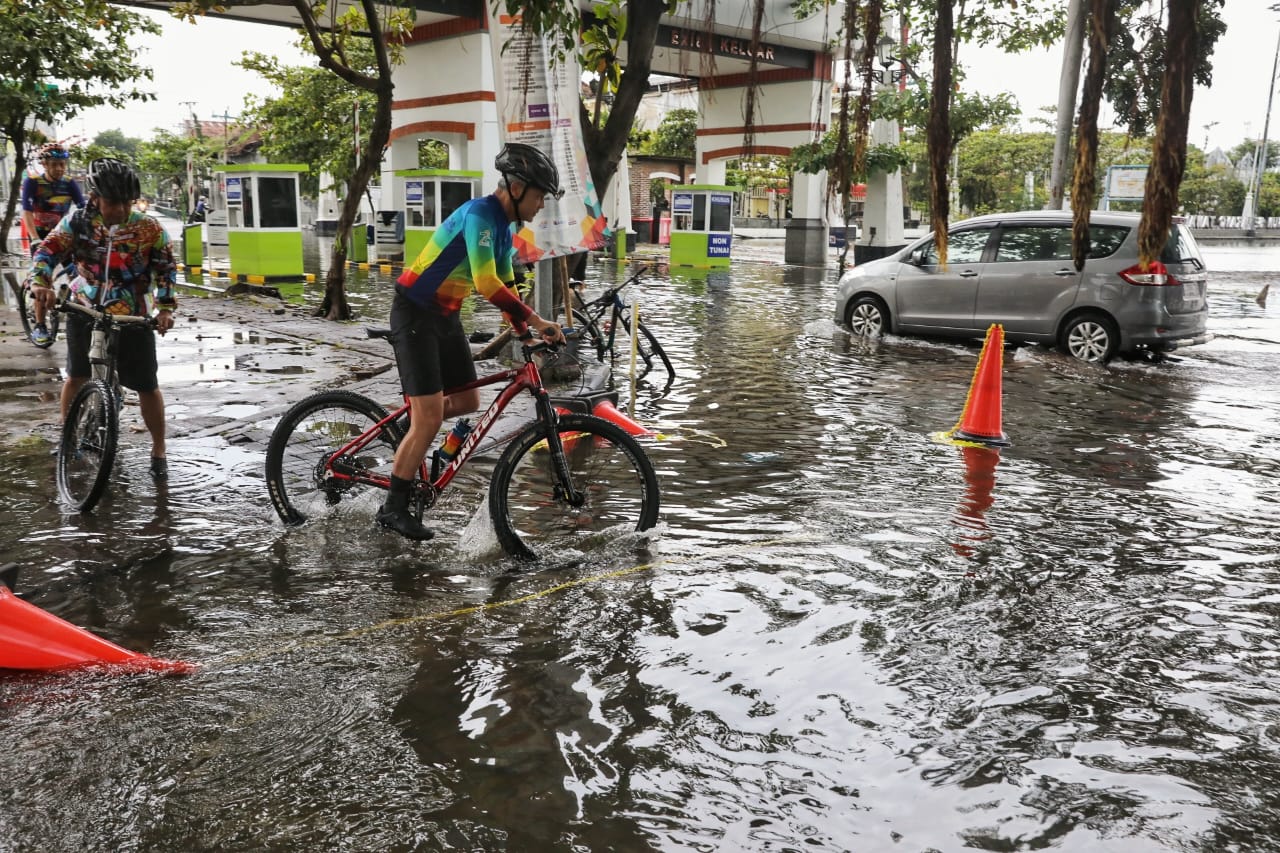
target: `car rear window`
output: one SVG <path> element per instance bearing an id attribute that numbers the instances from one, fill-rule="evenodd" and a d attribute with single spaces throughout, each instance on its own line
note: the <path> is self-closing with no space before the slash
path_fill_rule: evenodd
<path id="1" fill-rule="evenodd" d="M 1190 232 L 1184 225 L 1174 224 L 1171 229 L 1170 236 L 1162 252 L 1160 260 L 1165 264 L 1193 262 L 1203 269 L 1204 265 L 1196 242 Z"/>
<path id="2" fill-rule="evenodd" d="M 1129 234 L 1130 228 L 1123 226 L 1091 225 L 1090 229 L 1091 249 L 1089 258 L 1102 258 L 1110 256 L 1116 252 Z"/>

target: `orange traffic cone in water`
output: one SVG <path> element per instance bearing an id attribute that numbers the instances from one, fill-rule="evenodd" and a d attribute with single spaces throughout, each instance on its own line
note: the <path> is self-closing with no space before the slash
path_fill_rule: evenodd
<path id="1" fill-rule="evenodd" d="M 620 412 L 612 402 L 605 398 L 596 403 L 592 410 L 593 415 L 614 423 L 632 436 L 650 436 L 654 433 Z"/>
<path id="2" fill-rule="evenodd" d="M 944 436 L 950 440 L 992 446 L 1006 446 L 1010 443 L 1002 429 L 1002 366 L 1004 337 L 1002 325 L 993 324 L 988 331 L 973 378 L 960 422 Z"/>
<path id="3" fill-rule="evenodd" d="M 160 660 L 128 650 L 102 639 L 18 598 L 0 583 L 0 669 L 35 670 L 54 670 L 99 665 L 117 667 L 127 671 L 189 673 L 195 670 L 194 666 L 185 662 Z"/>

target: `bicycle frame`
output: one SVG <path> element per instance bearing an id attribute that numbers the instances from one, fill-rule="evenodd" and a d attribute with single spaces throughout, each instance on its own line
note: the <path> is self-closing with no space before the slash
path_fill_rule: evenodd
<path id="1" fill-rule="evenodd" d="M 556 415 L 547 391 L 543 388 L 540 372 L 530 356 L 545 345 L 525 348 L 526 362 L 521 366 L 504 370 L 447 390 L 445 395 L 486 387 L 504 382 L 508 383 L 484 411 L 451 460 L 432 481 L 425 459 L 419 468 L 420 484 L 419 490 L 426 493 L 427 507 L 434 503 L 435 499 L 451 482 L 489 432 L 496 420 L 519 394 L 526 391 L 534 396 L 538 420 L 554 426 Z M 380 474 L 340 469 L 341 459 L 358 453 L 377 439 L 388 424 L 409 416 L 410 404 L 406 396 L 404 404 L 331 455 L 325 464 L 326 471 L 336 479 L 388 489 L 391 477 Z M 554 430 L 548 432 L 557 439 L 550 442 L 553 461 L 562 484 L 569 484 L 569 474 L 562 447 Z M 581 497 L 574 489 L 569 501 L 577 501 Z"/>

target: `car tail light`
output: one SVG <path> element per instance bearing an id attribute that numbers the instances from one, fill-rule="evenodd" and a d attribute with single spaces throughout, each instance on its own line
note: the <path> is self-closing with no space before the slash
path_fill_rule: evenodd
<path id="1" fill-rule="evenodd" d="M 1153 261 L 1145 271 L 1139 263 L 1120 272 L 1120 277 L 1130 284 L 1142 286 L 1172 286 L 1182 284 L 1179 280 L 1169 273 L 1163 262 Z"/>

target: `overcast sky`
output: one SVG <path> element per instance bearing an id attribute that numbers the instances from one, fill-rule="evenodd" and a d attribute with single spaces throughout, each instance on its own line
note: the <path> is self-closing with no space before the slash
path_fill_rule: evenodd
<path id="1" fill-rule="evenodd" d="M 157 12 L 143 12 L 163 25 L 163 36 L 147 39 L 142 48 L 143 60 L 154 69 L 157 100 L 118 111 L 100 108 L 69 121 L 62 129 L 63 135 L 82 134 L 91 138 L 102 130 L 119 129 L 129 136 L 150 137 L 154 128 L 177 130 L 191 109 L 201 119 L 221 118 L 222 113 L 240 114 L 246 92 L 262 93 L 265 85 L 259 76 L 232 65 L 245 49 L 277 54 L 288 64 L 305 64 L 311 61 L 294 47 L 295 33 L 285 28 L 208 18 L 192 25 Z M 1244 0 L 1228 4 L 1223 12 L 1229 27 L 1215 50 L 1213 87 L 1196 89 L 1193 100 L 1189 142 L 1228 149 L 1243 140 L 1260 138 L 1267 113 L 1268 85 L 1280 35 L 1280 15 L 1260 11 L 1261 0 Z M 1056 104 L 1061 64 L 1060 49 L 1013 57 L 994 51 L 979 51 L 970 46 L 960 55 L 968 70 L 967 89 L 985 94 L 1012 91 L 1026 116 L 1042 116 L 1041 107 Z M 1270 140 L 1280 139 L 1280 100 L 1267 135 Z M 1115 115 L 1104 110 L 1103 123 L 1113 120 Z"/>

